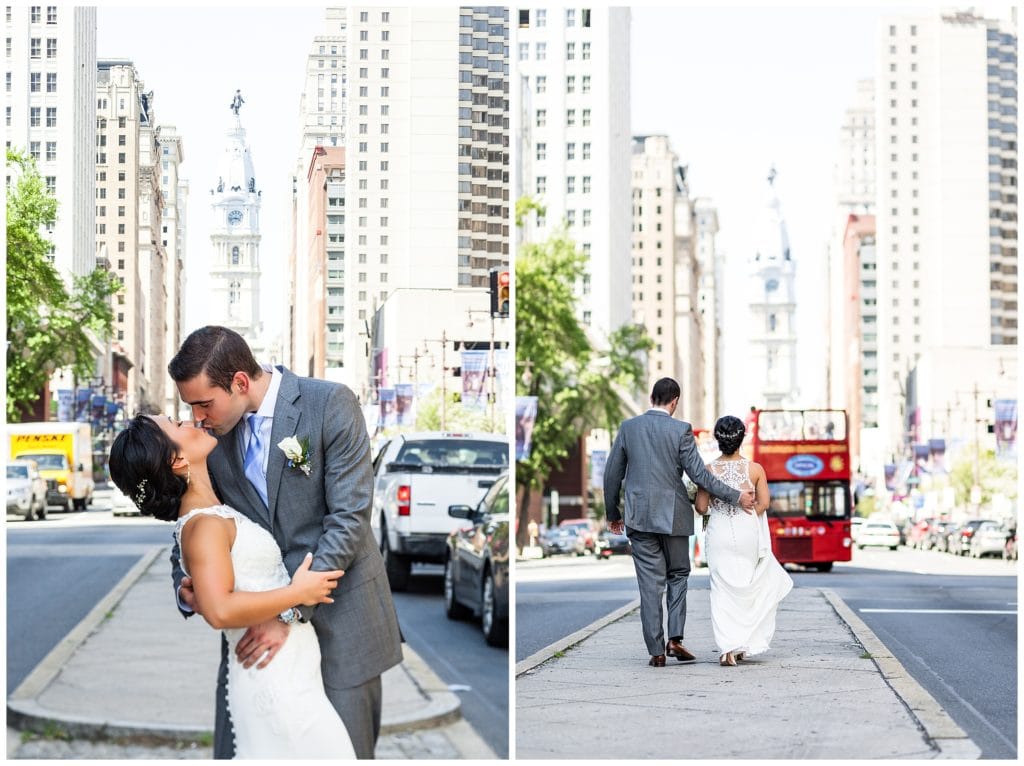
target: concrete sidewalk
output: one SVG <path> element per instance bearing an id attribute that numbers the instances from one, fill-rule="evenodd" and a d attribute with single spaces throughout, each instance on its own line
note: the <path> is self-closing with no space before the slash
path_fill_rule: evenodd
<path id="1" fill-rule="evenodd" d="M 665 668 L 650 668 L 641 633 L 638 602 L 516 665 L 516 758 L 699 759 L 829 759 L 842 758 L 929 759 L 934 758 L 977 759 L 981 751 L 916 682 L 859 618 L 832 592 L 815 588 L 795 588 L 780 606 L 772 651 L 730 667 L 720 667 L 711 629 L 709 591 L 690 590 L 685 644 L 697 657 L 696 663 L 684 664 L 670 658 Z"/>
<path id="2" fill-rule="evenodd" d="M 22 731 L 44 733 L 49 739 L 117 742 L 117 746 L 165 749 L 169 752 L 190 751 L 196 757 L 210 757 L 217 669 L 220 655 L 220 635 L 199 617 L 184 621 L 174 608 L 169 576 L 168 547 L 158 547 L 151 550 L 54 650 L 42 661 L 8 699 L 8 726 Z M 383 719 L 378 751 L 379 758 L 493 758 L 497 757 L 461 718 L 459 699 L 406 644 L 403 663 L 383 675 Z M 8 757 L 76 757 L 73 748 L 64 755 L 27 741 L 12 753 L 9 735 Z M 16 635 L 8 626 L 9 641 Z"/>

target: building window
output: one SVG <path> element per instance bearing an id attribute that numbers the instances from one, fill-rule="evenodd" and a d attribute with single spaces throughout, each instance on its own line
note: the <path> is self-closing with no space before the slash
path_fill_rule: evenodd
<path id="1" fill-rule="evenodd" d="M 52 194 L 56 193 L 56 176 L 45 176 L 45 182 L 47 189 L 48 193 Z"/>
<path id="2" fill-rule="evenodd" d="M 538 176 L 536 179 L 536 192 L 539 196 L 546 192 L 546 176 Z M 8 111 L 11 109 L 8 107 Z"/>
<path id="3" fill-rule="evenodd" d="M 587 160 L 591 158 L 591 142 L 583 142 L 583 159 Z"/>
<path id="4" fill-rule="evenodd" d="M 57 107 L 47 107 L 46 126 L 52 128 L 57 126 Z"/>
<path id="5" fill-rule="evenodd" d="M 591 209 L 583 209 L 582 224 L 585 227 L 591 225 Z"/>
<path id="6" fill-rule="evenodd" d="M 546 76 L 542 75 L 538 75 L 536 78 L 536 87 L 535 89 L 538 94 L 546 92 Z"/>
<path id="7" fill-rule="evenodd" d="M 546 60 L 546 43 L 542 42 L 536 42 L 536 60 L 541 61 Z"/>
<path id="8" fill-rule="evenodd" d="M 41 73 L 30 73 L 30 92 L 39 92 L 41 88 Z"/>
<path id="9" fill-rule="evenodd" d="M 546 126 L 546 109 L 538 109 L 536 113 L 536 127 L 542 127 Z"/>
<path id="10" fill-rule="evenodd" d="M 47 38 L 47 58 L 52 59 L 57 57 L 57 39 L 53 38 Z"/>
<path id="11" fill-rule="evenodd" d="M 123 206 L 118 206 L 118 217 L 124 217 L 126 214 L 126 207 L 122 205 Z"/>
<path id="12" fill-rule="evenodd" d="M 566 122 L 567 126 L 575 126 L 576 122 L 575 117 L 575 109 L 568 109 L 566 115 Z"/>
<path id="13" fill-rule="evenodd" d="M 30 107 L 30 127 L 39 127 L 41 123 L 41 107 Z"/>
<path id="14" fill-rule="evenodd" d="M 575 176 L 567 176 L 566 181 L 566 193 L 570 193 L 570 194 L 575 192 L 575 183 L 576 179 Z"/>
<path id="15" fill-rule="evenodd" d="M 575 59 L 575 42 L 568 42 L 566 45 L 566 60 L 570 60 L 570 61 Z"/>
<path id="16" fill-rule="evenodd" d="M 575 84 L 576 78 L 573 74 L 566 77 L 566 93 L 575 93 Z"/>
<path id="17" fill-rule="evenodd" d="M 591 176 L 583 176 L 582 189 L 583 193 L 591 193 Z"/>
<path id="18" fill-rule="evenodd" d="M 41 22 L 41 6 L 31 6 L 30 13 L 30 19 L 31 23 L 37 24 Z"/>
<path id="19" fill-rule="evenodd" d="M 519 42 L 519 60 L 522 61 L 526 60 L 528 58 L 529 46 L 529 42 Z"/>
<path id="20" fill-rule="evenodd" d="M 536 158 L 538 161 L 546 159 L 546 143 L 540 142 L 536 144 Z"/>
<path id="21" fill-rule="evenodd" d="M 575 142 L 568 142 L 566 145 L 566 160 L 575 160 L 575 152 L 576 146 Z"/>
<path id="22" fill-rule="evenodd" d="M 57 157 L 57 143 L 49 141 L 46 144 L 46 161 L 56 161 Z"/>
<path id="23" fill-rule="evenodd" d="M 46 73 L 46 92 L 51 93 L 55 93 L 57 90 L 57 73 Z"/>
<path id="24" fill-rule="evenodd" d="M 240 248 L 237 246 L 233 246 L 231 253 L 231 265 L 240 265 Z"/>
<path id="25" fill-rule="evenodd" d="M 591 93 L 591 75 L 584 75 L 582 78 L 582 93 Z"/>
<path id="26" fill-rule="evenodd" d="M 582 45 L 582 56 L 581 56 L 583 60 L 590 60 L 591 56 L 591 42 L 583 42 Z"/>
<path id="27" fill-rule="evenodd" d="M 589 127 L 591 124 L 591 109 L 583 109 L 582 124 L 585 127 Z"/>

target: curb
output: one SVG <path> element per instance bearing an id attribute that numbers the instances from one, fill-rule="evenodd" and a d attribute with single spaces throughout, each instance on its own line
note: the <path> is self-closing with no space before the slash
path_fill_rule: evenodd
<path id="1" fill-rule="evenodd" d="M 820 588 L 819 592 L 823 595 L 860 644 L 871 656 L 886 682 L 907 708 L 911 715 L 922 728 L 926 741 L 938 751 L 937 759 L 975 760 L 980 758 L 981 750 L 953 720 L 933 697 L 912 677 L 902 664 L 853 610 L 831 589 Z"/>
<path id="2" fill-rule="evenodd" d="M 626 605 L 599 619 L 587 626 L 547 646 L 516 664 L 515 671 L 515 678 L 520 676 L 552 658 L 557 653 L 588 638 L 599 630 L 629 614 L 640 606 L 640 601 L 638 597 Z"/>
<path id="3" fill-rule="evenodd" d="M 113 588 L 50 652 L 12 693 L 7 699 L 7 725 L 12 728 L 40 733 L 56 731 L 74 738 L 93 739 L 112 739 L 150 744 L 162 743 L 202 742 L 212 739 L 212 729 L 132 721 L 112 721 L 86 716 L 57 715 L 37 703 L 38 697 L 60 673 L 65 664 L 105 620 L 108 613 L 117 607 L 129 590 L 149 568 L 160 554 L 171 549 L 163 544 L 148 551 Z M 421 695 L 429 701 L 424 712 L 391 718 L 383 711 L 381 735 L 449 726 L 462 721 L 461 701 L 407 644 L 403 649 L 402 671 Z M 466 740 L 475 752 L 488 746 Z"/>

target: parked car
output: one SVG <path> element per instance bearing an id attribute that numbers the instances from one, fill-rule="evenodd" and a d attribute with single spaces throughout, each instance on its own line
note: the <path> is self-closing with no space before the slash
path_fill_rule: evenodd
<path id="1" fill-rule="evenodd" d="M 110 496 L 111 507 L 113 516 L 129 516 L 127 515 L 141 516 L 140 511 L 131 500 L 114 485 L 111 483 Z"/>
<path id="2" fill-rule="evenodd" d="M 453 531 L 448 537 L 446 545 L 444 588 L 445 611 L 450 620 L 472 615 L 480 617 L 482 631 L 488 644 L 507 647 L 509 634 L 508 618 L 509 612 L 509 500 L 508 477 L 507 472 L 497 480 L 475 509 L 465 505 L 451 505 L 447 511 L 452 518 L 469 520 L 472 524 Z"/>
<path id="3" fill-rule="evenodd" d="M 26 522 L 36 518 L 43 521 L 46 517 L 46 482 L 41 475 L 37 462 L 33 460 L 19 459 L 7 463 L 7 513 L 23 515 Z"/>
<path id="4" fill-rule="evenodd" d="M 944 552 L 948 551 L 948 535 L 958 525 L 951 521 L 935 521 L 929 528 L 923 539 L 920 547 L 924 550 L 929 550 L 933 549 Z"/>
<path id="5" fill-rule="evenodd" d="M 596 553 L 597 539 L 599 531 L 595 522 L 587 519 L 567 519 L 560 522 L 559 528 L 563 528 L 572 527 L 577 529 L 577 533 L 581 537 L 586 552 Z"/>
<path id="6" fill-rule="evenodd" d="M 447 514 L 448 506 L 461 505 L 475 508 L 500 475 L 508 470 L 508 441 L 504 436 L 493 434 L 464 434 L 433 432 L 399 434 L 385 443 L 374 460 L 374 493 L 371 517 L 371 527 L 382 554 L 392 590 L 401 591 L 407 588 L 413 562 L 444 563 L 448 537 L 458 526 L 458 521 Z"/>
<path id="7" fill-rule="evenodd" d="M 542 535 L 541 540 L 542 557 L 560 554 L 574 554 L 581 556 L 585 554 L 586 550 L 584 541 L 577 528 L 570 526 L 565 527 L 556 527 L 549 530 Z"/>
<path id="8" fill-rule="evenodd" d="M 987 523 L 995 523 L 990 519 L 969 519 L 951 532 L 948 537 L 948 551 L 957 555 L 967 555 L 970 551 L 971 540 L 978 530 L 981 525 Z"/>
<path id="9" fill-rule="evenodd" d="M 855 516 L 851 520 L 851 538 L 854 543 L 857 543 L 858 534 L 865 520 L 864 518 Z"/>
<path id="10" fill-rule="evenodd" d="M 1006 560 L 1016 561 L 1018 559 L 1017 552 L 1017 531 L 1015 527 L 1012 527 L 1008 532 L 1002 556 Z"/>
<path id="11" fill-rule="evenodd" d="M 923 543 L 932 525 L 937 520 L 933 518 L 925 518 L 917 521 L 912 527 L 906 538 L 906 544 L 912 548 L 923 548 Z"/>
<path id="12" fill-rule="evenodd" d="M 620 554 L 631 555 L 631 545 L 628 537 L 624 534 L 615 534 L 611 530 L 605 529 L 598 533 L 595 554 L 602 559 L 607 559 L 614 555 Z"/>
<path id="13" fill-rule="evenodd" d="M 861 550 L 867 546 L 883 546 L 895 550 L 899 547 L 900 534 L 894 523 L 886 521 L 865 521 L 859 533 L 856 546 Z"/>
<path id="14" fill-rule="evenodd" d="M 968 554 L 973 558 L 980 558 L 987 555 L 1001 556 L 1005 548 L 1008 531 L 996 522 L 986 522 L 981 524 L 970 538 Z"/>

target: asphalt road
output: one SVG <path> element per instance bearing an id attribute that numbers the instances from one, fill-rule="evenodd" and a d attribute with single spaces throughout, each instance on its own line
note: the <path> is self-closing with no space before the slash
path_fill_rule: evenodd
<path id="1" fill-rule="evenodd" d="M 93 509 L 85 513 L 66 513 L 50 510 L 46 521 L 25 522 L 10 516 L 7 525 L 7 693 L 11 694 L 33 669 L 120 580 L 149 548 L 170 543 L 172 525 L 142 517 L 113 518 L 100 494 Z M 487 646 L 477 622 L 455 622 L 445 618 L 442 598 L 443 570 L 439 567 L 416 567 L 409 592 L 394 595 L 404 639 L 462 699 L 462 715 L 500 757 L 508 756 L 508 651 Z M 172 595 L 168 584 L 169 609 Z"/>
<path id="2" fill-rule="evenodd" d="M 855 552 L 855 563 L 837 564 L 832 574 L 793 571 L 797 586 L 831 588 L 855 611 L 909 671 L 981 748 L 983 758 L 1011 759 L 1017 756 L 1017 582 L 1012 565 L 1002 561 L 961 559 L 936 552 L 869 550 Z M 630 558 L 620 556 L 606 562 L 562 557 L 542 561 L 516 562 L 516 658 L 517 662 L 639 597 Z M 707 569 L 697 569 L 688 583 L 692 591 L 708 589 Z"/>
<path id="3" fill-rule="evenodd" d="M 409 588 L 406 592 L 393 594 L 401 628 L 406 641 L 460 698 L 462 715 L 500 758 L 507 758 L 509 750 L 509 655 L 508 650 L 489 646 L 485 641 L 478 621 L 452 621 L 445 616 L 443 604 L 443 568 L 439 565 L 415 565 Z"/>

